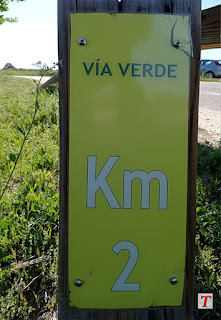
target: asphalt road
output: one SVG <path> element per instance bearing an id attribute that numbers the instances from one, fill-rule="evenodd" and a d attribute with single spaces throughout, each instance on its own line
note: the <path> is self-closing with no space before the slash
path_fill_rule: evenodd
<path id="1" fill-rule="evenodd" d="M 200 108 L 209 109 L 214 110 L 221 111 L 221 81 L 219 82 L 202 82 L 201 80 L 200 85 Z"/>

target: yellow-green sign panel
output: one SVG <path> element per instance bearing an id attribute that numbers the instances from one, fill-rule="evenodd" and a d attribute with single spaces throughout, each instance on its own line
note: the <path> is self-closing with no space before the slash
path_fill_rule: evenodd
<path id="1" fill-rule="evenodd" d="M 118 14 L 79 14 L 71 14 L 70 73 L 70 143 L 69 166 L 69 274 L 70 306 L 82 308 L 141 308 L 161 306 L 178 306 L 182 304 L 184 281 L 186 235 L 188 132 L 189 59 L 190 53 L 189 16 L 166 15 Z M 179 40 L 183 45 L 179 48 L 173 47 L 173 40 Z M 170 284 L 173 277 L 179 279 L 176 285 Z M 82 38 L 86 39 L 86 44 L 81 46 L 78 42 Z M 75 285 L 76 280 L 80 280 L 84 283 L 80 286 Z"/>

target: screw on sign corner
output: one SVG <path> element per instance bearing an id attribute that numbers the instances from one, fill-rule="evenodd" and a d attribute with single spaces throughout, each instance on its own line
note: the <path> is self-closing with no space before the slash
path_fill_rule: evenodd
<path id="1" fill-rule="evenodd" d="M 182 46 L 182 42 L 179 40 L 175 40 L 173 44 L 174 47 L 178 49 L 179 48 Z"/>
<path id="2" fill-rule="evenodd" d="M 178 279 L 174 277 L 173 276 L 170 280 L 170 282 L 172 285 L 176 285 L 178 283 Z"/>
<path id="3" fill-rule="evenodd" d="M 83 283 L 83 281 L 81 280 L 76 280 L 75 283 L 76 288 L 77 287 L 81 287 Z"/>
<path id="4" fill-rule="evenodd" d="M 81 45 L 86 45 L 87 41 L 85 38 L 81 38 L 79 39 L 78 40 L 78 44 Z"/>

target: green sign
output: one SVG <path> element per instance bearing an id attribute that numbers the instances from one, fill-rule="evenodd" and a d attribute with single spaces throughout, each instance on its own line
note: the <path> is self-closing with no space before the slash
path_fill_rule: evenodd
<path id="1" fill-rule="evenodd" d="M 71 14 L 70 72 L 69 208 L 69 274 L 70 306 L 81 308 L 141 308 L 161 306 L 181 306 L 183 297 L 186 238 L 187 195 L 188 141 L 189 60 L 190 53 L 189 16 L 185 15 L 99 14 L 78 14 Z M 177 48 L 172 45 L 175 40 L 181 41 L 182 46 Z M 79 45 L 79 39 L 85 39 L 85 45 Z M 177 284 L 171 284 L 171 278 L 177 278 Z"/>

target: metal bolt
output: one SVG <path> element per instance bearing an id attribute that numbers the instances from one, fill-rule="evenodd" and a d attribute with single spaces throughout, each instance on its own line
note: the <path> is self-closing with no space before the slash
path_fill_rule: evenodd
<path id="1" fill-rule="evenodd" d="M 174 277 L 170 279 L 170 281 L 172 285 L 176 285 L 178 283 L 178 279 Z"/>
<path id="2" fill-rule="evenodd" d="M 78 44 L 82 45 L 86 45 L 87 41 L 85 38 L 81 38 L 79 39 L 78 40 Z"/>
<path id="3" fill-rule="evenodd" d="M 83 283 L 83 281 L 81 280 L 75 280 L 75 286 L 77 287 L 81 287 Z"/>
<path id="4" fill-rule="evenodd" d="M 174 40 L 173 46 L 176 48 L 180 48 L 182 46 L 182 42 L 180 40 L 176 40 L 175 42 Z"/>

